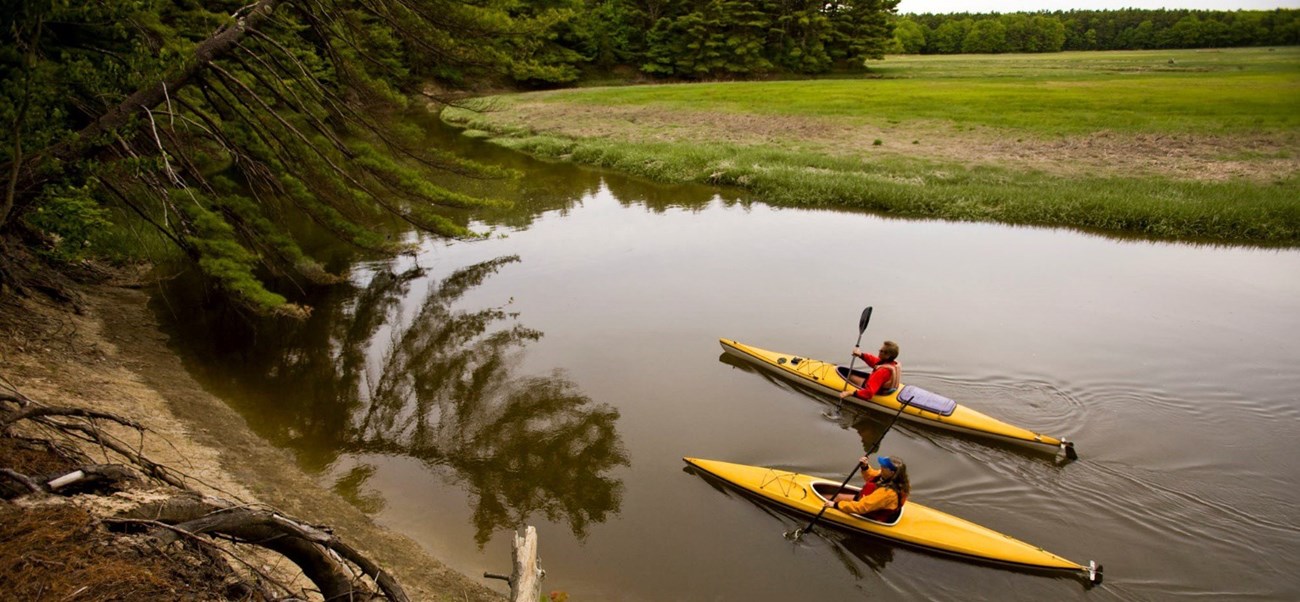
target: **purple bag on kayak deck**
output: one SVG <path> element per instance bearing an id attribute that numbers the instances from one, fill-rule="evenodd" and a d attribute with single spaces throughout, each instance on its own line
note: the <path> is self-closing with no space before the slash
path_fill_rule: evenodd
<path id="1" fill-rule="evenodd" d="M 899 401 L 907 403 L 912 406 L 944 416 L 951 415 L 957 404 L 954 400 L 947 398 L 912 385 L 904 385 L 898 396 Z"/>

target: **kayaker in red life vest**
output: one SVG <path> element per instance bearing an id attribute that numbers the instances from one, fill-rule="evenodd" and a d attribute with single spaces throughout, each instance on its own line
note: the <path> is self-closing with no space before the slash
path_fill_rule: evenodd
<path id="1" fill-rule="evenodd" d="M 865 484 L 861 491 L 856 494 L 847 492 L 837 495 L 832 501 L 826 502 L 826 506 L 835 508 L 843 512 L 860 515 L 870 519 L 885 522 L 892 522 L 898 515 L 910 492 L 910 484 L 905 463 L 898 457 L 880 456 L 878 460 L 881 469 L 872 469 L 868 462 L 868 457 L 864 456 L 859 460 Z"/>
<path id="2" fill-rule="evenodd" d="M 849 382 L 859 388 L 854 390 L 846 390 L 840 393 L 841 400 L 852 394 L 860 398 L 870 400 L 874 395 L 891 393 L 901 385 L 901 368 L 896 360 L 899 354 L 899 345 L 892 341 L 884 341 L 877 356 L 862 352 L 859 347 L 854 347 L 852 351 L 853 356 L 862 358 L 873 370 L 869 378 L 865 380 L 860 376 L 850 375 Z"/>

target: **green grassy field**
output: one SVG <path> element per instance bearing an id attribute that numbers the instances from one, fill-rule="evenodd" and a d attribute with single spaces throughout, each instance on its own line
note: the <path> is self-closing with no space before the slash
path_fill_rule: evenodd
<path id="1" fill-rule="evenodd" d="M 848 207 L 909 216 L 1063 226 L 1156 237 L 1267 245 L 1300 246 L 1300 48 L 1006 55 L 894 57 L 872 65 L 868 77 L 766 82 L 736 82 L 585 88 L 483 99 L 487 112 L 447 109 L 443 119 L 495 142 L 541 156 L 609 167 L 660 180 L 707 182 L 744 187 L 775 204 Z"/>

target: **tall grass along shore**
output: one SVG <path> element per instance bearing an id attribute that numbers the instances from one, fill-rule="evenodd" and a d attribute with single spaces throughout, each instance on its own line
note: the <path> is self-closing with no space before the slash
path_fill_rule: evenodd
<path id="1" fill-rule="evenodd" d="M 584 88 L 483 98 L 467 108 L 445 108 L 442 119 L 473 135 L 538 156 L 606 167 L 665 182 L 698 182 L 743 187 L 773 205 L 855 208 L 900 216 L 1058 226 L 1155 238 L 1266 246 L 1300 246 L 1300 48 L 891 57 L 872 66 L 869 78 Z"/>

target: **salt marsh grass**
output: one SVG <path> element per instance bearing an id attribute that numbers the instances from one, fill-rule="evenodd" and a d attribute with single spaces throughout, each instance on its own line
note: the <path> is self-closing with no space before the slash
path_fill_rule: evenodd
<path id="1" fill-rule="evenodd" d="M 893 57 L 872 68 L 870 78 L 766 82 L 735 82 L 587 88 L 493 98 L 494 112 L 444 111 L 445 121 L 495 135 L 494 142 L 537 155 L 606 167 L 662 181 L 711 183 L 743 187 L 772 204 L 854 208 L 903 216 L 1061 226 L 1153 237 L 1269 245 L 1300 246 L 1300 48 L 1212 51 L 1095 52 L 1030 55 Z"/>

